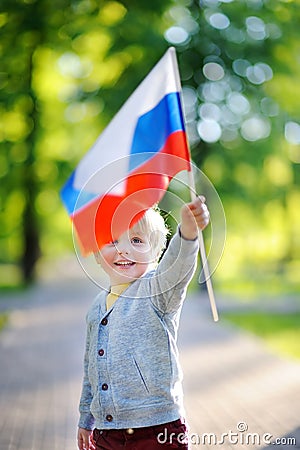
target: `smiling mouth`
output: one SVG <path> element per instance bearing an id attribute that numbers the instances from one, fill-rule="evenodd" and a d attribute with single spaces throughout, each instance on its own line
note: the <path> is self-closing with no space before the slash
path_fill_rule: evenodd
<path id="1" fill-rule="evenodd" d="M 136 264 L 134 263 L 136 262 L 128 261 L 118 261 L 120 262 L 115 262 L 114 264 L 119 267 L 126 268 L 131 267 Z"/>

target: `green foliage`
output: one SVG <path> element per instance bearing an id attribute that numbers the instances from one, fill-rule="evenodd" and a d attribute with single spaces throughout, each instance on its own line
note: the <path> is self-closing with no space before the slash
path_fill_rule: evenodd
<path id="1" fill-rule="evenodd" d="M 299 278 L 294 269 L 300 263 L 300 244 L 299 235 L 300 221 L 299 208 L 300 118 L 299 107 L 300 95 L 298 79 L 300 70 L 298 28 L 300 15 L 299 1 L 244 0 L 238 1 L 193 0 L 177 2 L 168 12 L 173 23 L 166 33 L 166 38 L 177 47 L 179 63 L 182 79 L 186 119 L 193 158 L 217 188 L 224 205 L 227 222 L 227 241 L 224 255 L 216 275 L 219 285 L 229 281 L 244 286 L 250 283 L 255 271 L 254 281 L 265 276 L 266 285 L 272 275 L 279 278 L 282 288 L 300 290 Z M 260 288 L 261 284 L 256 283 L 256 289 Z"/>
<path id="2" fill-rule="evenodd" d="M 110 1 L 82 0 L 2 0 L 0 6 L 0 269 L 1 283 L 10 284 L 21 280 L 15 265 L 21 268 L 26 280 L 30 280 L 39 254 L 54 256 L 73 248 L 70 223 L 59 198 L 59 190 L 76 165 L 120 107 L 170 44 L 176 45 L 182 81 L 185 116 L 193 158 L 217 188 L 224 205 L 227 221 L 227 245 L 216 277 L 219 284 L 238 279 L 242 285 L 257 268 L 268 280 L 274 271 L 283 284 L 299 288 L 298 273 L 300 261 L 299 214 L 300 150 L 299 76 L 300 72 L 298 26 L 300 15 L 300 0 L 199 0 Z"/>
<path id="3" fill-rule="evenodd" d="M 299 359 L 300 357 L 300 347 L 299 349 L 300 331 L 299 327 L 300 319 L 300 313 L 286 314 L 258 313 L 246 313 L 242 314 L 232 313 L 224 314 L 224 318 L 234 324 L 264 339 L 267 345 L 274 351 L 282 355 Z"/>
<path id="4" fill-rule="evenodd" d="M 168 0 L 157 2 L 130 2 L 83 0 L 2 0 L 0 7 L 0 114 L 1 118 L 0 131 L 0 256 L 1 282 L 6 284 L 5 275 L 9 273 L 9 283 L 17 282 L 19 277 L 12 265 L 18 263 L 27 282 L 33 278 L 35 264 L 40 254 L 54 255 L 63 250 L 72 249 L 71 227 L 59 197 L 59 190 L 77 163 L 141 79 L 162 54 L 167 46 L 161 32 L 162 22 L 161 15 L 168 4 Z"/>

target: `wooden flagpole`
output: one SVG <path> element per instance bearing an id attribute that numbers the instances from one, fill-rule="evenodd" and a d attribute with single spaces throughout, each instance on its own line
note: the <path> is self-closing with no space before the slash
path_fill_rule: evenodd
<path id="1" fill-rule="evenodd" d="M 206 253 L 202 231 L 199 229 L 198 234 L 200 252 L 207 289 L 214 321 L 218 321 L 218 313 L 215 300 L 208 263 Z M 174 69 L 174 74 L 176 78 L 176 84 L 180 95 L 182 91 L 176 54 L 176 51 L 174 47 L 170 47 L 170 52 Z M 190 169 L 188 172 L 188 178 L 191 200 L 194 201 L 197 195 L 196 193 L 194 176 L 191 163 L 190 164 Z M 186 137 L 186 142 L 188 151 L 190 156 L 191 155 L 187 138 Z"/>
<path id="2" fill-rule="evenodd" d="M 219 319 L 218 313 L 216 305 L 214 293 L 211 280 L 211 275 L 209 269 L 206 253 L 202 230 L 198 230 L 198 235 L 200 254 L 204 273 L 207 290 L 210 302 L 211 309 L 214 321 L 217 322 Z M 191 165 L 189 173 L 188 174 L 189 186 L 191 198 L 193 202 L 197 196 L 195 186 L 195 182 L 193 173 Z"/>

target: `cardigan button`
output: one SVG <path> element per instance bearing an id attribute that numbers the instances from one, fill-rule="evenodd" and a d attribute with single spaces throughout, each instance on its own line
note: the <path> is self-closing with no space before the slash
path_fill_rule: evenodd
<path id="1" fill-rule="evenodd" d="M 109 414 L 106 416 L 106 420 L 109 422 L 112 422 L 113 420 L 113 416 Z"/>
<path id="2" fill-rule="evenodd" d="M 108 390 L 108 386 L 105 382 L 103 385 L 102 383 L 102 390 L 104 391 Z"/>
<path id="3" fill-rule="evenodd" d="M 108 322 L 108 319 L 107 318 L 103 318 L 101 322 L 102 325 L 106 326 Z"/>
<path id="4" fill-rule="evenodd" d="M 103 356 L 105 352 L 104 353 L 104 349 L 100 349 L 98 352 L 99 357 L 100 356 Z"/>

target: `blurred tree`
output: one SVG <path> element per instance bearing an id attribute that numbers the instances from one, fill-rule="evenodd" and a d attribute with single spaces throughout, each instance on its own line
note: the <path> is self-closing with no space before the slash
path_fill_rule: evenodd
<path id="1" fill-rule="evenodd" d="M 80 158 L 89 148 L 126 99 L 170 44 L 177 47 L 182 84 L 186 121 L 193 158 L 214 183 L 221 195 L 230 221 L 230 251 L 222 272 L 226 278 L 229 272 L 234 273 L 251 260 L 256 265 L 272 261 L 281 271 L 285 263 L 300 262 L 299 162 L 300 158 L 299 76 L 300 72 L 298 30 L 300 0 L 154 0 L 150 2 L 143 0 L 98 1 L 94 0 L 1 0 L 0 9 L 0 257 L 1 280 L 8 280 L 7 263 L 20 265 L 25 280 L 30 281 L 34 276 L 34 267 L 40 253 L 54 256 L 62 250 L 74 246 L 70 234 L 70 224 L 59 199 L 59 190 Z M 290 268 L 297 274 L 297 264 Z"/>
<path id="2" fill-rule="evenodd" d="M 12 258 L 19 256 L 24 279 L 30 281 L 33 274 L 33 268 L 40 254 L 39 241 L 39 226 L 34 206 L 38 187 L 34 169 L 35 157 L 35 142 L 38 129 L 38 101 L 32 86 L 33 60 L 35 51 L 38 46 L 42 45 L 44 37 L 44 24 L 39 5 L 28 4 L 17 2 L 2 2 L 0 18 L 1 24 L 1 88 L 0 93 L 2 132 L 2 159 L 4 163 L 2 169 L 1 198 L 2 196 L 1 215 L 2 235 L 8 236 L 7 248 L 2 249 L 2 259 L 8 258 L 7 249 L 11 249 Z M 23 240 L 16 246 L 22 248 L 21 252 L 12 245 L 11 230 L 19 228 Z"/>
<path id="3" fill-rule="evenodd" d="M 137 84 L 163 52 L 168 44 L 163 38 L 162 14 L 169 1 L 111 1 L 79 0 L 2 0 L 0 6 L 0 113 L 1 117 L 0 136 L 1 151 L 0 156 L 1 197 L 0 212 L 0 263 L 19 263 L 25 282 L 29 282 L 34 278 L 36 262 L 40 254 L 52 248 L 53 253 L 65 245 L 58 243 L 56 236 L 62 222 L 59 211 L 61 207 L 58 194 L 60 187 L 76 163 Z M 3 270 L 1 279 L 5 282 L 8 272 Z"/>
<path id="4" fill-rule="evenodd" d="M 300 200 L 299 191 L 300 136 L 299 87 L 297 81 L 300 72 L 298 26 L 300 17 L 299 0 L 183 0 L 175 2 L 168 12 L 168 19 L 174 21 L 165 33 L 166 40 L 177 47 L 182 79 L 186 121 L 193 158 L 215 184 L 221 195 L 229 220 L 229 241 L 236 260 L 235 264 L 231 255 L 226 261 L 224 273 L 236 274 L 237 267 L 250 262 L 255 265 L 271 263 L 270 268 L 282 272 L 285 262 L 300 259 L 300 244 L 297 229 L 300 225 L 300 218 L 296 211 Z"/>

